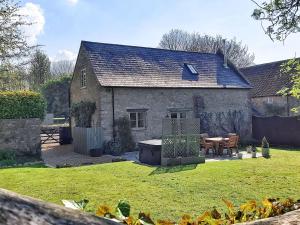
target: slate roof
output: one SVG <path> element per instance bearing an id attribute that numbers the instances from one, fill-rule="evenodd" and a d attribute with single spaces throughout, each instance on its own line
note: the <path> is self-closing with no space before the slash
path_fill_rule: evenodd
<path id="1" fill-rule="evenodd" d="M 86 50 L 93 69 L 99 81 L 102 86 L 127 87 L 154 87 L 179 88 L 251 88 L 246 79 L 232 65 L 228 68 L 224 68 L 223 63 L 223 56 L 220 54 L 216 54 L 189 52 L 132 46 L 99 43 L 82 41 L 82 46 Z M 197 70 L 198 75 L 191 74 L 184 63 L 191 64 Z"/>
<path id="2" fill-rule="evenodd" d="M 239 69 L 246 77 L 251 84 L 253 88 L 251 89 L 250 94 L 253 97 L 259 97 L 276 96 L 278 91 L 285 87 L 290 87 L 290 75 L 286 74 L 280 72 L 281 68 L 280 66 L 289 60 L 283 60 L 264 64 L 262 64 Z"/>

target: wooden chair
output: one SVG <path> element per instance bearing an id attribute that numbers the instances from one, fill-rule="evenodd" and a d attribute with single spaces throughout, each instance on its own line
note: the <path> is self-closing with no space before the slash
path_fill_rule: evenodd
<path id="1" fill-rule="evenodd" d="M 229 140 L 222 143 L 222 147 L 223 149 L 227 149 L 228 154 L 229 154 L 231 157 L 233 153 L 233 149 L 237 150 L 236 151 L 237 154 L 238 152 L 238 146 L 239 136 L 237 135 L 232 135 L 228 136 L 229 138 Z"/>
<path id="2" fill-rule="evenodd" d="M 209 154 L 209 152 L 210 148 L 213 152 L 213 154 L 215 154 L 214 149 L 213 142 L 210 142 L 206 141 L 206 137 L 207 138 L 210 136 L 206 133 L 202 133 L 204 134 L 200 134 L 200 148 L 203 149 L 204 149 L 205 153 L 205 155 Z"/>

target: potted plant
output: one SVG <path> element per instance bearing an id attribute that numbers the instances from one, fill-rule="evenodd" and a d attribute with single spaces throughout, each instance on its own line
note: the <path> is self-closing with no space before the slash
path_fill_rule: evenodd
<path id="1" fill-rule="evenodd" d="M 242 159 L 243 157 L 243 153 L 239 152 L 237 154 L 238 159 Z"/>
<path id="2" fill-rule="evenodd" d="M 269 144 L 266 138 L 267 137 L 263 137 L 262 142 L 262 147 L 261 145 L 262 151 L 262 155 L 264 158 L 268 158 L 270 157 L 269 148 Z"/>
<path id="3" fill-rule="evenodd" d="M 256 158 L 257 154 L 256 156 L 257 150 L 257 149 L 258 148 L 254 147 L 252 149 L 252 158 Z"/>
<path id="4" fill-rule="evenodd" d="M 90 156 L 93 157 L 98 157 L 102 156 L 103 152 L 103 149 L 101 148 L 96 148 L 94 149 L 90 149 Z"/>
<path id="5" fill-rule="evenodd" d="M 252 150 L 252 145 L 250 145 L 246 147 L 246 150 L 248 154 L 251 154 Z"/>

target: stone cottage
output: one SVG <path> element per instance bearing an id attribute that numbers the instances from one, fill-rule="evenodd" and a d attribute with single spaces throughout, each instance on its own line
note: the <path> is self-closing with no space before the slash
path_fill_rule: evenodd
<path id="1" fill-rule="evenodd" d="M 277 93 L 283 88 L 291 86 L 291 74 L 281 73 L 281 66 L 289 60 L 282 60 L 284 61 L 279 61 L 256 65 L 241 69 L 241 70 L 253 87 L 250 92 L 252 106 L 254 115 L 261 116 L 293 116 L 296 114 L 291 111 L 291 109 L 300 105 L 300 101 L 291 96 L 283 96 Z"/>
<path id="2" fill-rule="evenodd" d="M 97 108 L 92 119 L 92 126 L 102 127 L 104 140 L 111 140 L 115 133 L 115 120 L 126 115 L 130 121 L 132 133 L 135 141 L 157 138 L 162 136 L 162 119 L 167 117 L 172 118 L 190 118 L 199 117 L 201 121 L 201 132 L 207 132 L 211 135 L 223 135 L 229 132 L 238 132 L 243 139 L 251 137 L 251 111 L 249 93 L 251 86 L 238 69 L 228 61 L 220 51 L 216 54 L 179 51 L 161 49 L 82 41 L 79 52 L 71 84 L 70 94 L 71 104 L 83 101 L 95 102 Z"/>

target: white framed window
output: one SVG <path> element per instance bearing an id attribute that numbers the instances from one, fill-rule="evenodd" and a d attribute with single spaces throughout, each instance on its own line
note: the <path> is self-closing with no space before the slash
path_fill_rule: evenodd
<path id="1" fill-rule="evenodd" d="M 268 104 L 272 104 L 273 102 L 273 98 L 271 97 L 267 97 L 267 102 Z"/>
<path id="2" fill-rule="evenodd" d="M 85 88 L 86 86 L 86 69 L 82 69 L 80 75 L 80 86 L 81 88 Z"/>
<path id="3" fill-rule="evenodd" d="M 170 112 L 170 118 L 175 119 L 182 119 L 187 117 L 186 114 L 186 112 Z"/>
<path id="4" fill-rule="evenodd" d="M 131 111 L 133 112 L 129 112 L 129 114 L 130 124 L 131 128 L 136 129 L 142 129 L 146 128 L 146 112 L 142 111 Z"/>

